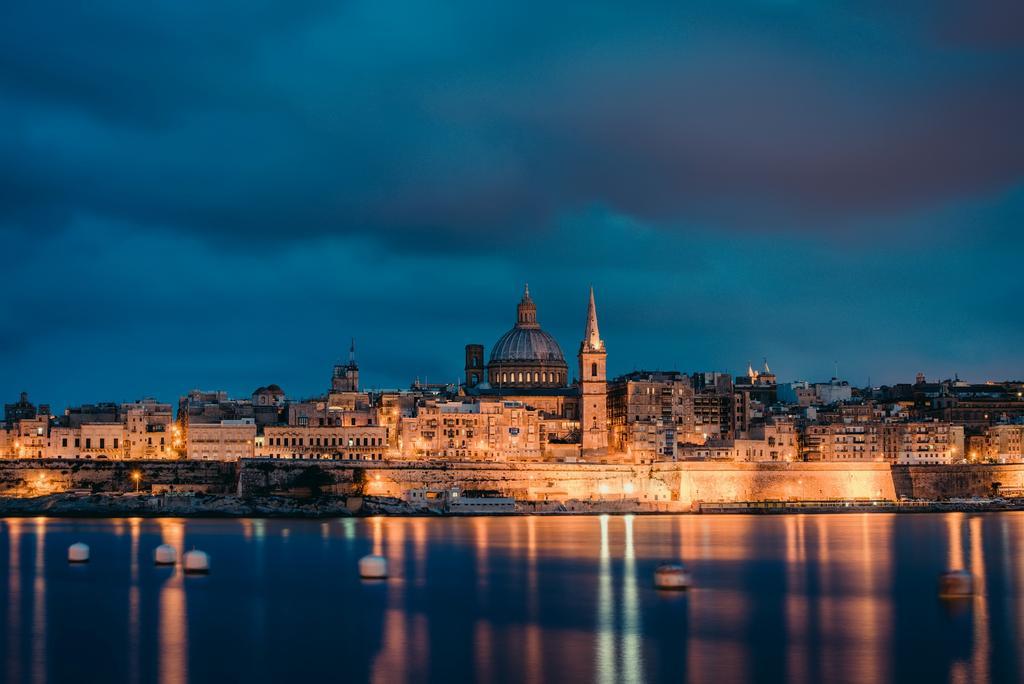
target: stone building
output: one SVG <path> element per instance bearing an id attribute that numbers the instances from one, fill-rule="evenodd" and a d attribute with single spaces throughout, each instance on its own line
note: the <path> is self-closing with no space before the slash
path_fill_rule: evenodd
<path id="1" fill-rule="evenodd" d="M 853 461 L 872 461 L 893 463 L 902 465 L 947 464 L 961 460 L 964 454 L 964 427 L 936 421 L 886 422 L 865 419 L 857 421 L 820 423 L 807 425 L 804 430 L 803 455 L 808 460 L 848 462 Z"/>
<path id="2" fill-rule="evenodd" d="M 54 426 L 51 431 L 48 450 L 47 448 L 46 457 L 74 459 L 97 459 L 120 460 L 128 458 L 129 454 L 126 425 L 122 422 L 96 422 L 82 423 L 71 426 Z"/>
<path id="3" fill-rule="evenodd" d="M 900 465 L 949 464 L 964 458 L 964 426 L 937 421 L 916 421 L 912 422 L 886 425 L 887 431 L 886 458 L 890 461 Z"/>
<path id="4" fill-rule="evenodd" d="M 8 439 L 9 456 L 19 458 L 44 458 L 49 445 L 50 416 L 40 412 L 35 417 L 18 419 L 10 431 Z M 44 407 L 40 406 L 40 410 Z"/>
<path id="5" fill-rule="evenodd" d="M 915 419 L 936 420 L 965 426 L 970 429 L 980 431 L 991 425 L 1024 417 L 1024 391 L 1019 383 L 1003 382 L 969 383 L 958 378 L 929 383 L 920 373 L 914 385 L 899 385 L 894 388 L 886 388 L 886 398 L 912 399 Z"/>
<path id="6" fill-rule="evenodd" d="M 347 364 L 338 364 L 334 366 L 331 384 L 331 392 L 337 393 L 354 392 L 359 392 L 359 370 L 355 354 L 355 343 L 353 338 L 350 346 Z"/>
<path id="7" fill-rule="evenodd" d="M 805 381 L 796 381 L 778 385 L 777 390 L 777 397 L 779 401 L 788 404 L 794 404 L 802 407 L 815 406 L 827 406 L 843 402 L 849 402 L 852 398 L 852 389 L 848 382 L 834 377 L 828 382 L 812 383 Z"/>
<path id="8" fill-rule="evenodd" d="M 984 458 L 1000 463 L 1019 463 L 1024 462 L 1024 422 L 996 424 L 988 427 L 984 436 L 983 451 Z"/>
<path id="9" fill-rule="evenodd" d="M 279 408 L 284 406 L 287 400 L 286 395 L 282 388 L 276 384 L 271 384 L 266 386 L 262 386 L 256 389 L 252 394 L 251 400 L 254 407 L 272 407 Z"/>
<path id="10" fill-rule="evenodd" d="M 240 420 L 248 418 L 255 420 L 254 406 L 251 400 L 230 399 L 226 391 L 203 391 L 196 389 L 179 398 L 178 409 L 178 420 L 186 431 L 192 423 L 218 423 L 223 420 Z"/>
<path id="11" fill-rule="evenodd" d="M 626 454 L 628 460 L 639 463 L 657 460 L 673 460 L 676 455 L 676 445 L 680 443 L 703 443 L 708 437 L 697 432 L 694 408 L 694 391 L 689 377 L 678 372 L 662 371 L 636 371 L 627 375 L 618 377 L 609 383 L 607 394 L 611 447 L 612 452 Z"/>
<path id="12" fill-rule="evenodd" d="M 809 424 L 805 429 L 803 451 L 807 461 L 830 461 L 853 462 L 857 461 L 880 462 L 886 460 L 885 440 L 881 424 L 864 422 L 848 423 Z"/>
<path id="13" fill-rule="evenodd" d="M 256 439 L 255 456 L 261 458 L 306 459 L 323 460 L 383 460 L 388 452 L 387 427 L 364 422 L 359 425 L 278 425 L 265 427 L 261 436 Z"/>
<path id="14" fill-rule="evenodd" d="M 16 457 L 14 446 L 14 431 L 5 425 L 0 425 L 0 459 L 12 458 Z"/>
<path id="15" fill-rule="evenodd" d="M 767 411 L 777 400 L 777 390 L 776 377 L 765 360 L 762 371 L 755 370 L 749 363 L 747 375 L 736 377 L 733 390 L 733 406 L 732 428 L 736 438 L 746 438 L 749 431 L 764 421 Z"/>
<path id="16" fill-rule="evenodd" d="M 734 395 L 732 378 L 728 373 L 714 372 L 699 372 L 691 374 L 690 378 L 694 391 L 694 432 L 700 434 L 702 440 L 711 439 L 732 439 L 734 435 Z"/>
<path id="17" fill-rule="evenodd" d="M 801 460 L 799 432 L 795 423 L 791 418 L 783 417 L 773 417 L 753 430 L 741 446 L 745 450 L 738 460 L 774 462 L 792 462 Z"/>
<path id="18" fill-rule="evenodd" d="M 250 458 L 254 455 L 256 432 L 257 428 L 253 418 L 242 418 L 238 419 L 223 419 L 217 422 L 191 423 L 186 436 L 187 458 L 191 460 L 205 460 L 236 461 L 243 458 Z"/>
<path id="19" fill-rule="evenodd" d="M 421 402 L 414 416 L 403 418 L 401 422 L 401 458 L 416 460 L 489 461 L 538 461 L 542 459 L 546 440 L 543 433 L 541 413 L 519 402 L 502 400 L 460 401 L 445 401 L 430 400 Z"/>
<path id="20" fill-rule="evenodd" d="M 122 404 L 120 411 L 125 430 L 125 457 L 131 459 L 153 459 L 174 458 L 178 455 L 174 448 L 173 435 L 177 428 L 173 422 L 171 405 L 150 399 L 145 399 L 132 403 Z"/>
<path id="21" fill-rule="evenodd" d="M 4 411 L 4 424 L 9 428 L 13 429 L 20 420 L 26 419 L 31 420 L 37 418 L 40 414 L 49 415 L 49 406 L 44 404 L 37 407 L 29 401 L 28 392 L 21 392 L 18 401 L 11 404 L 5 404 Z"/>

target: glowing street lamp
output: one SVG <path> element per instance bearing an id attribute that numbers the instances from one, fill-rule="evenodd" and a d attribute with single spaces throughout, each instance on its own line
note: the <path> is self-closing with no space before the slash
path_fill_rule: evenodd
<path id="1" fill-rule="evenodd" d="M 137 470 L 132 472 L 131 477 L 134 481 L 136 486 L 136 493 L 140 492 L 139 491 L 140 483 L 142 476 L 140 471 Z"/>

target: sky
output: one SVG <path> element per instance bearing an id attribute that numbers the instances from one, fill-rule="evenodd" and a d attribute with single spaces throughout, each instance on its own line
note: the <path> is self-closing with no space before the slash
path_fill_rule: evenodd
<path id="1" fill-rule="evenodd" d="M 414 378 L 443 383 L 461 377 L 465 343 L 492 344 L 512 323 L 524 283 L 529 282 L 541 325 L 558 339 L 572 369 L 585 321 L 588 288 L 593 284 L 611 374 L 646 369 L 741 371 L 766 357 L 781 381 L 843 377 L 858 385 L 913 381 L 914 373 L 976 380 L 1024 378 L 1024 275 L 1024 2 L 991 2 L 571 2 L 252 1 L 36 2 L 0 3 L 0 171 L 0 400 L 13 401 L 21 390 L 53 406 L 154 397 L 171 402 L 191 388 L 224 389 L 239 397 L 274 381 L 294 398 L 321 394 L 354 336 L 364 386 L 405 388 Z"/>

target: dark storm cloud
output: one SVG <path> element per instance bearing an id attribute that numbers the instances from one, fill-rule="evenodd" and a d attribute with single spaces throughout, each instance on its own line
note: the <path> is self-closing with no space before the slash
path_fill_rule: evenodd
<path id="1" fill-rule="evenodd" d="M 559 7 L 482 8 L 470 3 L 437 7 L 408 3 L 227 3 L 93 4 L 69 7 L 42 2 L 5 4 L 0 21 L 13 29 L 0 46 L 0 87 L 3 91 L 0 184 L 8 224 L 57 227 L 79 213 L 230 240 L 285 241 L 335 234 L 372 234 L 396 247 L 478 250 L 500 245 L 508 231 L 544 233 L 561 217 L 598 205 L 654 222 L 708 221 L 739 229 L 837 226 L 890 211 L 914 210 L 1011 186 L 1024 174 L 1024 139 L 1015 123 L 1024 117 L 1020 50 L 1007 50 L 997 10 L 921 5 L 917 13 L 859 7 L 816 9 L 782 3 L 681 8 L 667 2 L 630 10 L 580 2 Z M 959 52 L 947 49 L 954 38 L 967 44 Z"/>
<path id="2" fill-rule="evenodd" d="M 464 342 L 491 342 L 509 325 L 523 280 L 532 282 L 543 320 L 570 356 L 580 333 L 587 284 L 595 284 L 613 373 L 643 366 L 740 370 L 748 358 L 771 357 L 784 376 L 827 377 L 838 358 L 852 379 L 906 379 L 911 372 L 1019 374 L 1022 319 L 1009 314 L 1024 293 L 1015 275 L 1022 242 L 1024 155 L 1024 41 L 1020 3 L 855 3 L 739 2 L 559 3 L 271 2 L 40 2 L 0 3 L 0 244 L 10 296 L 0 301 L 0 391 L 32 390 L 56 401 L 175 395 L 195 385 L 245 392 L 272 381 L 299 395 L 322 391 L 324 372 L 355 335 L 369 384 L 404 385 L 413 377 L 454 380 Z"/>

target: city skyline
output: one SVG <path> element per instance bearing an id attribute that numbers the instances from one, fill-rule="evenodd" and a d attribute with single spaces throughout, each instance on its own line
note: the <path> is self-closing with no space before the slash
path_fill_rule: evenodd
<path id="1" fill-rule="evenodd" d="M 910 381 L 916 373 L 981 380 L 1024 377 L 1024 319 L 1014 313 L 1023 289 L 1016 274 L 1024 212 L 1024 97 L 1016 83 L 1024 65 L 1015 6 L 820 7 L 758 2 L 651 9 L 571 5 L 555 14 L 532 7 L 431 9 L 400 1 L 387 8 L 234 4 L 216 11 L 198 2 L 145 12 L 115 3 L 85 10 L 41 3 L 5 8 L 7 24 L 22 27 L 0 49 L 0 239 L 10 296 L 0 301 L 0 389 L 69 403 L 150 395 L 171 399 L 189 386 L 223 387 L 237 394 L 274 381 L 296 396 L 321 391 L 323 373 L 357 337 L 369 385 L 403 386 L 416 376 L 448 381 L 458 377 L 464 341 L 493 339 L 507 326 L 506 304 L 528 280 L 543 306 L 545 325 L 563 344 L 576 343 L 580 293 L 593 283 L 601 300 L 612 376 L 637 367 L 739 371 L 766 356 L 786 378 L 827 379 L 835 368 L 854 384 Z"/>
<path id="2" fill-rule="evenodd" d="M 259 386 L 274 384 L 282 387 L 290 398 L 305 399 L 323 395 L 330 384 L 326 365 L 317 375 L 319 384 L 306 391 L 292 392 L 286 379 L 275 378 L 254 380 L 251 387 L 234 387 L 224 384 L 198 385 L 194 383 L 166 396 L 152 392 L 144 392 L 134 396 L 93 397 L 74 401 L 41 395 L 27 387 L 8 393 L 8 400 L 25 391 L 35 400 L 50 404 L 54 409 L 107 401 L 118 403 L 148 398 L 172 402 L 193 390 L 213 391 L 225 390 L 231 397 L 247 397 Z M 431 377 L 425 374 L 413 376 L 393 384 L 375 383 L 373 378 L 388 373 L 365 365 L 362 347 L 357 349 L 357 341 L 354 336 L 346 344 L 343 351 L 334 356 L 328 365 L 343 365 L 354 358 L 359 362 L 362 387 L 369 391 L 404 389 L 416 381 L 426 384 L 443 384 L 458 386 L 465 383 L 466 360 L 461 354 L 462 348 L 454 348 L 451 361 L 455 372 L 448 377 Z M 621 377 L 636 371 L 669 371 L 690 374 L 704 372 L 721 372 L 733 377 L 747 375 L 750 368 L 760 371 L 768 366 L 770 360 L 767 356 L 749 359 L 739 368 L 719 368 L 707 366 L 663 366 L 635 364 L 630 368 L 617 368 L 615 363 L 609 363 L 609 378 Z M 832 373 L 820 377 L 804 375 L 779 375 L 779 383 L 804 381 L 817 382 L 827 381 L 831 378 L 849 381 L 852 387 L 868 387 L 868 382 L 859 383 L 844 376 L 835 362 Z M 955 377 L 966 381 L 983 382 L 1015 381 L 1020 379 L 1011 376 L 984 378 L 960 377 L 957 373 L 946 376 L 927 376 L 930 381 L 947 380 Z M 464 344 L 476 344 L 482 342 L 484 359 L 490 357 L 497 334 L 490 340 L 478 337 L 465 339 Z M 920 370 L 892 382 L 872 382 L 873 387 L 914 382 Z M 567 380 L 569 385 L 576 384 L 578 372 L 574 364 L 570 362 Z M 564 325 L 550 325 L 541 312 L 536 319 L 545 328 L 562 329 Z M 555 336 L 563 351 L 575 349 L 574 344 Z M 531 297 L 529 285 L 525 283 L 527 300 Z M 511 315 L 506 315 L 506 323 L 515 321 Z M 588 331 L 590 310 L 585 318 Z M 772 361 L 773 374 L 779 369 Z M 313 352 L 309 358 L 317 357 L 319 353 Z M 371 353 L 371 359 L 380 357 Z M 512 311 L 510 303 L 505 309 Z M 610 358 L 615 356 L 614 346 Z M 617 339 L 615 334 L 606 337 Z M 607 315 L 602 311 L 602 320 Z"/>

